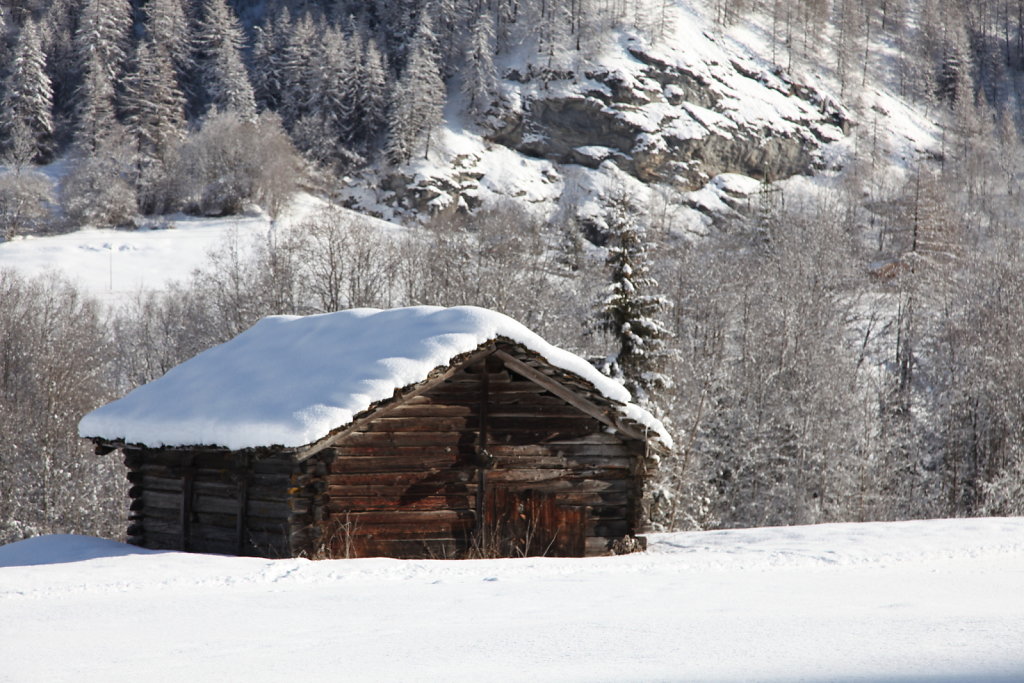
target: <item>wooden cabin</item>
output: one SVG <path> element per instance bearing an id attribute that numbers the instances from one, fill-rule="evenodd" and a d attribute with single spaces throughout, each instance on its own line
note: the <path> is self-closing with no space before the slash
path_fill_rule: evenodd
<path id="1" fill-rule="evenodd" d="M 260 353 L 236 343 L 265 323 L 189 361 L 142 388 L 149 394 L 133 401 L 133 393 L 83 418 L 79 432 L 94 441 L 99 453 L 122 450 L 131 485 L 128 541 L 143 547 L 258 556 L 445 558 L 535 555 L 586 556 L 635 549 L 639 544 L 644 483 L 657 457 L 671 442 L 661 426 L 645 411 L 622 400 L 624 391 L 576 356 L 547 345 L 506 316 L 472 307 L 441 309 L 419 307 L 345 317 L 348 311 L 322 316 L 266 319 L 300 326 L 305 319 L 338 317 L 337 324 L 295 343 L 305 353 L 334 338 L 336 348 L 322 348 L 316 357 L 274 361 L 294 345 L 274 340 L 273 329 L 263 331 L 275 356 L 266 358 L 270 405 L 296 393 L 307 403 L 298 435 L 269 432 L 250 416 L 234 419 L 233 409 L 244 413 L 246 396 L 260 404 L 260 376 L 233 383 L 232 344 L 236 344 L 244 372 L 261 374 Z M 447 334 L 443 324 L 394 340 L 395 325 L 384 325 L 376 357 L 373 329 L 358 341 L 346 329 L 388 314 L 417 320 L 443 314 L 455 321 Z M 287 378 L 322 386 L 311 393 L 349 406 L 350 418 L 332 416 L 330 409 L 283 384 Z M 345 357 L 347 340 L 362 348 L 348 357 L 349 374 L 367 375 L 354 381 L 332 375 L 332 353 Z M 205 418 L 215 432 L 219 422 L 229 423 L 222 436 L 194 436 L 196 425 Z M 147 413 L 162 408 L 175 414 L 163 422 Z M 191 362 L 199 364 L 191 378 L 185 370 Z M 217 445 L 191 445 L 188 437 Z M 411 349 L 394 355 L 394 344 Z M 251 431 L 261 432 L 252 440 L 241 439 Z"/>

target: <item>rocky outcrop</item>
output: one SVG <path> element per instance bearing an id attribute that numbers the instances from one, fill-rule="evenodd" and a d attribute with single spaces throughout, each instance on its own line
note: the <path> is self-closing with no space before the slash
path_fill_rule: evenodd
<path id="1" fill-rule="evenodd" d="M 593 168 L 608 160 L 642 181 L 669 184 L 683 190 L 695 190 L 720 173 L 738 173 L 760 179 L 773 179 L 812 172 L 820 163 L 819 147 L 843 136 L 851 124 L 844 111 L 816 89 L 789 81 L 776 73 L 758 72 L 749 64 L 735 59 L 700 73 L 635 48 L 628 50 L 635 68 L 596 68 L 581 74 L 540 72 L 508 75 L 521 88 L 521 109 L 488 137 L 491 141 L 560 164 L 579 164 Z M 744 109 L 770 108 L 772 98 L 783 102 L 767 116 L 752 116 Z M 757 102 L 743 102 L 744 92 L 770 91 Z"/>
<path id="2" fill-rule="evenodd" d="M 420 156 L 398 169 L 388 169 L 382 177 L 357 179 L 341 194 L 351 206 L 370 213 L 411 218 L 444 215 L 506 200 L 533 207 L 547 216 L 560 212 L 582 226 L 593 222 L 599 234 L 610 187 L 627 188 L 634 195 L 658 194 L 658 201 L 685 208 L 692 216 L 677 215 L 681 231 L 703 235 L 707 226 L 750 200 L 716 189 L 712 180 L 736 174 L 754 183 L 812 173 L 823 164 L 825 146 L 846 136 L 852 124 L 848 113 L 821 90 L 768 67 L 748 49 L 694 25 L 677 24 L 678 34 L 653 46 L 623 32 L 593 57 L 562 57 L 573 66 L 552 68 L 550 56 L 535 55 L 506 69 L 501 82 L 501 103 L 482 117 L 453 117 L 427 159 Z"/>

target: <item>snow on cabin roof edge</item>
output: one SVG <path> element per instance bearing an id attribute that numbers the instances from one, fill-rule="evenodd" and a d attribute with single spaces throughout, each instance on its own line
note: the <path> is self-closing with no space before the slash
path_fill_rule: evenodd
<path id="1" fill-rule="evenodd" d="M 583 358 L 549 343 L 517 321 L 501 313 L 472 306 L 451 307 L 419 306 L 394 309 L 355 309 L 309 316 L 273 316 L 264 318 L 243 333 L 180 364 L 161 377 L 86 415 L 79 423 L 79 436 L 155 447 L 213 445 L 235 450 L 272 446 L 293 448 L 308 445 L 347 425 L 368 408 L 393 397 L 396 391 L 426 380 L 432 371 L 491 341 L 506 339 L 535 352 L 553 366 L 574 374 L 592 384 L 599 394 L 615 403 L 620 414 L 638 423 L 669 449 L 673 440 L 661 422 L 646 410 L 630 403 L 630 394 L 622 385 L 598 371 Z"/>

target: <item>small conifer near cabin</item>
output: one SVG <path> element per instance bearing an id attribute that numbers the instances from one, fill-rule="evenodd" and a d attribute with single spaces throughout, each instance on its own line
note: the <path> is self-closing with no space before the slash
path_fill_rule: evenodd
<path id="1" fill-rule="evenodd" d="M 649 403 L 652 393 L 669 385 L 670 379 L 662 372 L 666 354 L 665 341 L 671 334 L 660 319 L 670 304 L 664 296 L 654 293 L 659 284 L 650 273 L 647 263 L 648 244 L 645 229 L 636 219 L 639 209 L 624 194 L 613 198 L 607 220 L 611 235 L 606 264 L 611 268 L 611 281 L 601 308 L 602 325 L 614 338 L 617 348 L 607 359 L 605 371 L 622 382 L 640 404 Z"/>

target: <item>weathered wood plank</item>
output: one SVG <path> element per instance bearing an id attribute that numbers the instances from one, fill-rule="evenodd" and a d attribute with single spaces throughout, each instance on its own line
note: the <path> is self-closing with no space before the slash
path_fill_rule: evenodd
<path id="1" fill-rule="evenodd" d="M 596 468 L 587 469 L 533 468 L 502 468 L 488 470 L 487 477 L 490 482 L 498 482 L 535 481 L 539 482 L 563 479 L 590 479 L 600 481 L 618 481 L 629 480 L 629 471 L 619 468 L 614 469 L 608 468 L 604 469 Z"/>
<path id="2" fill-rule="evenodd" d="M 531 402 L 501 403 L 495 403 L 490 415 L 495 418 L 507 420 L 512 419 L 533 419 L 538 417 L 546 419 L 575 419 L 592 420 L 591 416 L 586 416 L 564 402 L 559 401 L 553 405 L 545 403 Z"/>
<path id="3" fill-rule="evenodd" d="M 583 396 L 567 388 L 560 382 L 548 376 L 504 351 L 497 349 L 494 355 L 502 359 L 507 367 L 543 387 L 550 392 L 598 420 L 631 438 L 645 441 L 644 435 L 620 420 L 607 409 L 602 408 Z"/>
<path id="4" fill-rule="evenodd" d="M 168 493 L 180 493 L 182 489 L 182 478 L 158 477 L 139 472 L 138 484 L 143 490 L 167 492 Z"/>
<path id="5" fill-rule="evenodd" d="M 453 365 L 426 381 L 415 386 L 406 388 L 402 397 L 393 403 L 377 406 L 372 412 L 375 419 L 386 417 L 396 406 L 406 402 L 413 397 L 427 392 L 459 372 L 462 366 L 470 364 L 493 353 L 493 346 L 486 345 L 463 358 L 461 363 Z M 296 453 L 296 460 L 303 461 L 324 449 L 347 438 L 350 434 L 361 426 L 362 420 L 358 418 L 348 427 L 329 435 L 306 448 Z"/>
<path id="6" fill-rule="evenodd" d="M 355 496 L 336 496 L 331 498 L 327 506 L 328 511 L 332 514 L 342 514 L 346 512 L 356 512 L 380 510 L 393 510 L 398 511 L 425 510 L 470 509 L 474 502 L 474 497 L 463 495 L 429 496 L 402 496 L 398 497 L 376 496 L 359 497 Z"/>
<path id="7" fill-rule="evenodd" d="M 281 456 L 273 458 L 254 458 L 250 466 L 251 470 L 258 474 L 289 474 L 298 473 L 298 467 L 296 463 L 292 461 L 290 454 L 284 452 Z"/>
<path id="8" fill-rule="evenodd" d="M 571 458 L 600 456 L 605 457 L 629 457 L 631 454 L 627 448 L 620 444 L 597 444 L 593 445 L 581 444 L 554 444 L 549 442 L 541 444 L 507 444 L 495 443 L 491 445 L 490 451 L 492 455 L 505 457 L 538 456 L 550 456 Z"/>
<path id="9" fill-rule="evenodd" d="M 302 499 L 294 499 L 276 502 L 255 500 L 250 499 L 246 505 L 246 515 L 284 519 L 295 513 L 308 511 L 309 501 Z M 195 509 L 202 512 L 234 515 L 237 509 L 237 499 L 211 496 L 196 496 Z"/>
<path id="10" fill-rule="evenodd" d="M 564 431 L 577 436 L 569 436 L 568 438 L 582 438 L 589 434 L 606 429 L 605 425 L 581 413 L 565 416 L 523 413 L 519 415 L 513 415 L 509 417 L 501 417 L 493 414 L 488 426 L 495 432 L 508 431 L 516 431 L 553 430 Z M 469 427 L 474 428 L 475 424 L 470 420 Z"/>
<path id="11" fill-rule="evenodd" d="M 485 372 L 479 371 L 479 364 L 472 366 L 466 366 L 461 370 L 450 378 L 445 380 L 445 384 L 473 383 L 476 384 L 486 379 L 491 384 L 497 385 L 514 381 L 512 375 L 507 371 L 503 369 L 490 372 Z"/>
<path id="12" fill-rule="evenodd" d="M 346 518 L 358 525 L 365 524 L 388 525 L 422 525 L 443 524 L 461 520 L 475 520 L 475 514 L 468 510 L 441 510 L 439 511 L 394 511 L 352 512 L 347 514 Z"/>
<path id="13" fill-rule="evenodd" d="M 471 407 L 462 405 L 452 405 L 440 403 L 433 404 L 429 403 L 418 403 L 410 405 L 406 404 L 395 407 L 391 414 L 396 418 L 442 418 L 467 417 L 473 414 Z M 427 397 L 416 397 L 421 400 Z"/>
<path id="14" fill-rule="evenodd" d="M 453 458 L 459 450 L 458 445 L 447 444 L 436 446 L 391 446 L 387 444 L 369 445 L 359 445 L 347 443 L 329 448 L 335 459 L 351 456 L 369 456 L 384 457 L 407 456 L 417 456 L 425 453 L 437 455 L 449 455 Z M 330 465 L 328 465 L 326 474 L 330 472 Z"/>
<path id="15" fill-rule="evenodd" d="M 454 401 L 461 405 L 465 401 L 472 407 L 472 398 L 479 395 L 479 381 L 468 381 L 466 382 L 448 382 L 436 387 L 429 392 L 429 396 L 435 401 L 439 398 L 449 401 Z M 489 393 L 493 396 L 518 397 L 523 399 L 545 395 L 547 390 L 532 382 L 525 381 L 493 382 Z"/>
<path id="16" fill-rule="evenodd" d="M 361 432 L 438 432 L 443 433 L 463 430 L 467 425 L 467 420 L 463 417 L 385 417 L 372 420 L 365 425 Z"/>
<path id="17" fill-rule="evenodd" d="M 572 490 L 556 490 L 550 492 L 560 503 L 581 506 L 622 506 L 624 510 L 629 500 L 629 492 L 612 490 L 595 492 Z"/>
<path id="18" fill-rule="evenodd" d="M 567 479 L 558 477 L 540 480 L 523 479 L 513 480 L 504 480 L 496 475 L 497 471 L 488 472 L 490 481 L 503 487 L 519 490 L 533 489 L 549 493 L 564 492 L 595 493 L 611 492 L 624 493 L 631 491 L 631 482 L 624 479 L 606 481 L 595 479 Z"/>
<path id="19" fill-rule="evenodd" d="M 446 446 L 456 448 L 462 435 L 457 431 L 447 432 L 351 432 L 344 441 L 344 445 L 369 445 L 395 447 L 412 446 Z"/>
<path id="20" fill-rule="evenodd" d="M 619 435 L 603 431 L 599 431 L 591 434 L 565 439 L 559 439 L 551 442 L 551 445 L 598 445 L 602 444 L 609 445 L 624 445 L 627 449 L 631 449 L 635 448 L 633 441 L 626 441 Z M 640 444 L 640 449 L 642 453 L 642 444 Z"/>
<path id="21" fill-rule="evenodd" d="M 572 469 L 576 467 L 630 469 L 633 459 L 629 457 L 599 456 L 511 456 L 495 455 L 495 467 L 504 469 L 525 468 L 549 468 Z"/>
<path id="22" fill-rule="evenodd" d="M 412 539 L 384 540 L 368 539 L 357 544 L 357 552 L 359 557 L 395 557 L 413 559 L 452 559 L 460 557 L 466 551 L 466 542 L 453 539 Z"/>
<path id="23" fill-rule="evenodd" d="M 419 484 L 428 485 L 450 483 L 463 483 L 473 481 L 475 469 L 469 467 L 448 469 L 401 472 L 346 473 L 330 474 L 324 478 L 328 486 L 360 486 L 364 485 L 381 486 L 409 486 Z"/>
<path id="24" fill-rule="evenodd" d="M 143 534 L 143 540 L 142 547 L 153 549 L 178 550 L 180 543 L 180 533 L 176 532 L 172 534 L 159 533 L 154 531 L 146 530 Z"/>
<path id="25" fill-rule="evenodd" d="M 331 465 L 331 474 L 346 474 L 407 471 L 441 469 L 455 466 L 458 461 L 456 453 L 439 453 L 435 451 L 428 451 L 416 455 L 344 456 L 336 458 Z"/>
<path id="26" fill-rule="evenodd" d="M 374 496 L 395 497 L 411 497 L 427 495 L 461 495 L 472 494 L 476 488 L 475 484 L 456 482 L 427 482 L 407 485 L 397 484 L 329 485 L 326 491 L 327 495 L 333 498 L 350 496 L 363 497 Z"/>
<path id="27" fill-rule="evenodd" d="M 340 533 L 345 533 L 344 528 L 353 537 L 393 539 L 414 538 L 431 538 L 442 537 L 455 538 L 464 537 L 474 529 L 474 520 L 459 520 L 452 522 L 434 523 L 428 526 L 418 524 L 408 525 L 354 524 L 348 527 L 336 527 L 335 537 Z"/>

